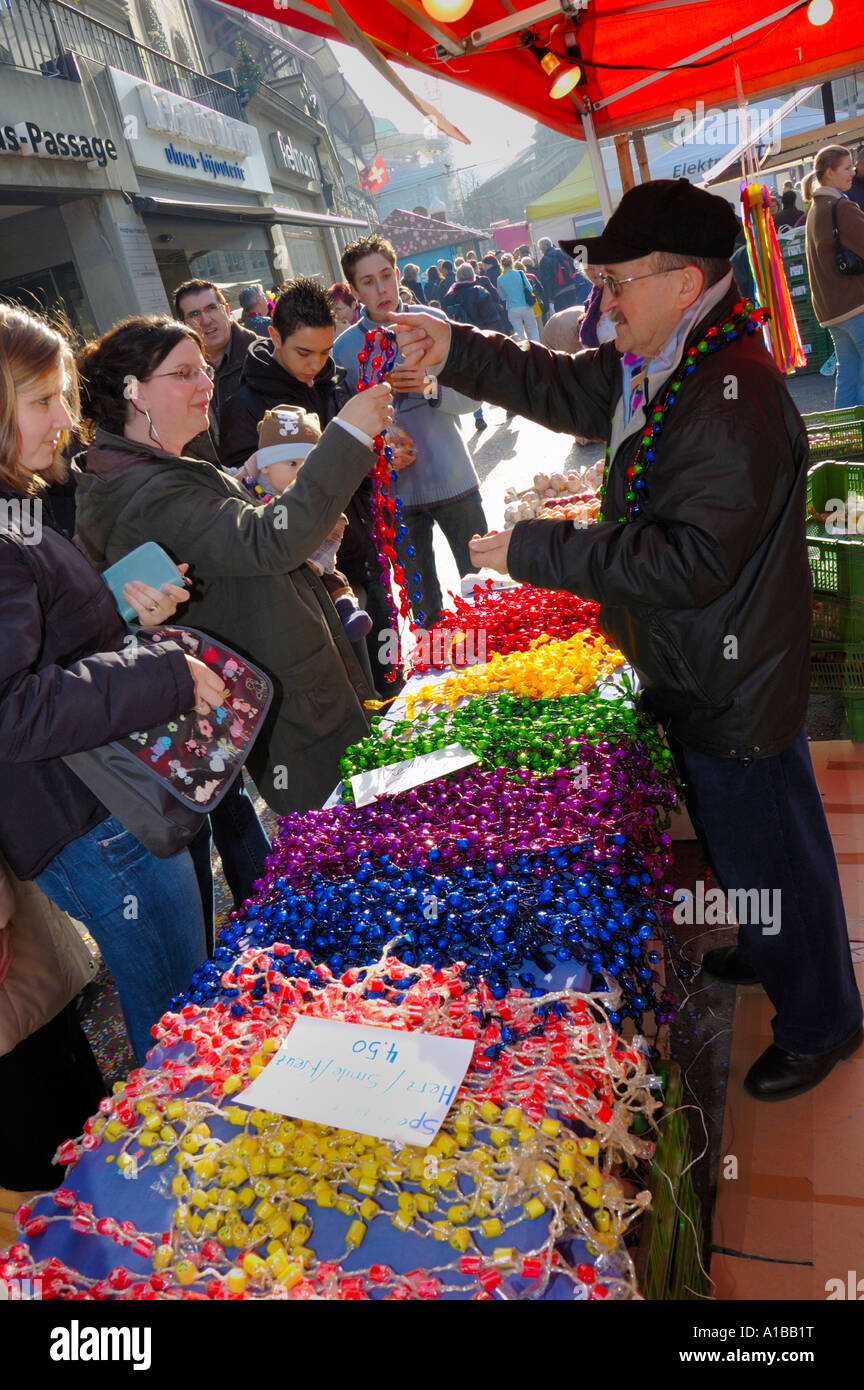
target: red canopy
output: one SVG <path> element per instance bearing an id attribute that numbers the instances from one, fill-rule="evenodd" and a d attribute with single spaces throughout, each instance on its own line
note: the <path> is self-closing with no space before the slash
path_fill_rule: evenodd
<path id="1" fill-rule="evenodd" d="M 590 0 L 569 22 L 575 29 L 585 78 L 575 95 L 586 99 L 598 137 L 670 122 L 676 109 L 728 105 L 736 100 L 735 56 L 745 96 L 764 95 L 850 72 L 861 65 L 860 0 L 833 0 L 833 17 L 818 28 L 807 19 L 807 0 L 658 0 L 629 4 L 616 0 Z M 458 82 L 512 106 L 548 126 L 579 138 L 582 134 L 579 105 L 568 97 L 555 101 L 548 96 L 549 79 L 520 40 L 521 27 L 534 27 L 541 48 L 563 16 L 561 8 L 520 0 L 475 0 L 467 15 L 451 25 L 431 20 L 418 0 L 341 0 L 343 9 L 385 57 Z M 322 0 L 244 0 L 230 0 L 237 7 L 341 42 L 337 5 L 333 14 Z M 511 32 L 472 49 L 470 37 L 477 29 L 519 20 Z M 559 28 L 553 44 L 569 64 L 577 60 L 561 41 L 564 30 Z"/>

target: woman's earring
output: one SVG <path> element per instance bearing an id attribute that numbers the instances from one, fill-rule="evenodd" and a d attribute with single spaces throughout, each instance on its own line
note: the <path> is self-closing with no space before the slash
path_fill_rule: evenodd
<path id="1" fill-rule="evenodd" d="M 161 445 L 161 441 L 154 426 L 148 409 L 145 407 L 143 412 L 148 421 L 150 437 L 157 444 Z"/>

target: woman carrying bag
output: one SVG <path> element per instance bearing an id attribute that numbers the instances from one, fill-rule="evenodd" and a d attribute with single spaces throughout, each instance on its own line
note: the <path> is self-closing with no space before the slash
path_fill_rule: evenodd
<path id="1" fill-rule="evenodd" d="M 155 541 L 174 558 L 189 559 L 193 589 L 184 621 L 229 646 L 263 670 L 275 686 L 273 700 L 246 764 L 263 798 L 279 815 L 322 805 L 338 780 L 338 763 L 346 747 L 369 732 L 364 700 L 372 697 L 340 618 L 319 576 L 305 561 L 327 536 L 373 464 L 372 439 L 392 420 L 391 389 L 384 383 L 348 400 L 308 455 L 292 487 L 268 505 L 260 504 L 241 482 L 209 464 L 182 455 L 185 446 L 201 428 L 212 390 L 198 334 L 174 320 L 142 317 L 122 321 L 81 353 L 83 434 L 91 443 L 78 474 L 76 539 L 95 564 L 112 564 L 144 542 Z"/>
<path id="2" fill-rule="evenodd" d="M 837 360 L 834 409 L 864 404 L 864 212 L 846 196 L 855 175 L 851 152 L 843 146 L 828 146 L 818 152 L 813 171 L 804 178 L 803 189 L 804 200 L 812 200 L 806 222 L 806 252 L 814 310 L 819 323 L 830 331 Z M 839 267 L 842 260 L 849 268 L 845 272 Z"/>
<path id="3" fill-rule="evenodd" d="M 496 290 L 504 303 L 514 334 L 520 339 L 539 342 L 539 331 L 534 309 L 536 298 L 524 273 L 514 268 L 513 257 L 508 253 L 503 253 L 501 257 L 502 272 L 497 282 Z"/>
<path id="4" fill-rule="evenodd" d="M 194 707 L 203 712 L 223 702 L 222 682 L 205 664 L 185 655 L 174 643 L 128 645 L 127 630 L 107 585 L 74 545 L 44 522 L 39 492 L 66 471 L 59 457 L 65 433 L 74 422 L 75 368 L 66 341 L 43 321 L 22 310 L 0 304 L 0 646 L 0 852 L 20 881 L 35 880 L 49 899 L 89 928 L 117 985 L 129 1035 L 139 1063 L 152 1043 L 150 1029 L 205 956 L 204 923 L 196 878 L 188 851 L 158 860 L 106 808 L 68 767 L 63 758 L 172 719 Z M 123 594 L 150 627 L 169 619 L 183 594 L 129 585 Z"/>

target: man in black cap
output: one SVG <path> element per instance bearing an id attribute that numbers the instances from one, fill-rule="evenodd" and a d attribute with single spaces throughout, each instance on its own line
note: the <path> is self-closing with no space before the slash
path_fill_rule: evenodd
<path id="1" fill-rule="evenodd" d="M 751 1065 L 744 1087 L 757 1100 L 781 1100 L 806 1092 L 861 1045 L 861 1001 L 854 977 L 837 867 L 804 729 L 809 682 L 810 579 L 805 542 L 805 493 L 808 452 L 805 428 L 729 267 L 738 221 L 727 201 L 680 180 L 648 182 L 627 192 L 601 235 L 586 240 L 582 254 L 600 273 L 603 309 L 617 325 L 616 341 L 573 356 L 418 315 L 394 316 L 403 356 L 469 396 L 490 401 L 562 433 L 579 434 L 609 444 L 601 520 L 582 530 L 568 522 L 528 521 L 471 542 L 472 559 L 540 587 L 569 590 L 601 604 L 599 628 L 623 651 L 640 676 L 646 706 L 662 720 L 682 777 L 688 809 L 739 925 L 738 946 L 710 951 L 702 962 L 707 973 L 732 983 L 762 982 L 775 1008 L 774 1043 Z M 578 243 L 560 243 L 570 255 Z"/>

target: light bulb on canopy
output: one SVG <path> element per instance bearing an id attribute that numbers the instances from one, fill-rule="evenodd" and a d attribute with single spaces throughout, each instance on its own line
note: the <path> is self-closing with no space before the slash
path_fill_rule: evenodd
<path id="1" fill-rule="evenodd" d="M 421 0 L 424 11 L 433 19 L 443 23 L 456 22 L 465 16 L 472 7 L 473 0 Z"/>
<path id="2" fill-rule="evenodd" d="M 556 100 L 563 98 L 579 84 L 582 79 L 582 69 L 579 65 L 570 66 L 551 52 L 547 52 L 540 60 L 540 64 L 547 76 L 551 79 L 548 93 L 551 99 Z"/>
<path id="3" fill-rule="evenodd" d="M 833 16 L 833 7 L 832 0 L 812 0 L 807 9 L 807 17 L 810 23 L 817 27 L 821 26 L 828 22 Z"/>

